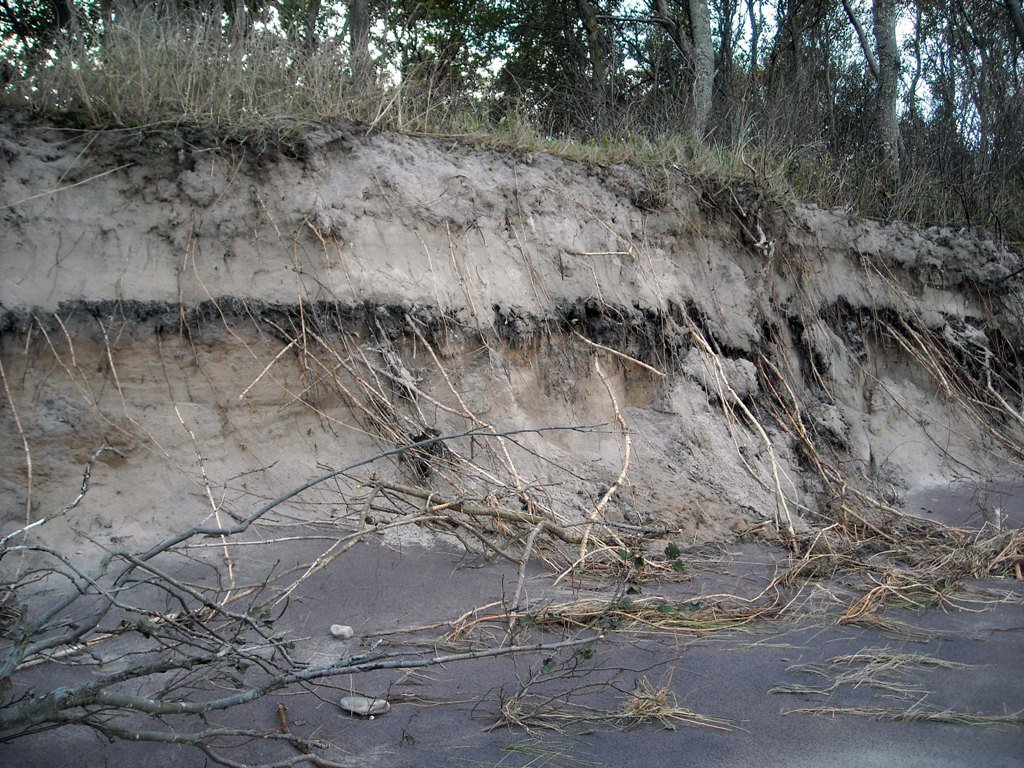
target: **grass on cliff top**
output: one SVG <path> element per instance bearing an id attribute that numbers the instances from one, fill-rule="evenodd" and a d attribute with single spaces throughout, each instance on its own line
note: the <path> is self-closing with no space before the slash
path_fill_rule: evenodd
<path id="1" fill-rule="evenodd" d="M 241 40 L 227 38 L 218 27 L 205 22 L 143 13 L 122 15 L 86 48 L 60 44 L 42 64 L 4 51 L 15 63 L 4 71 L 9 81 L 0 96 L 7 107 L 28 108 L 42 115 L 88 130 L 122 128 L 157 130 L 184 126 L 210 128 L 227 140 L 286 146 L 317 125 L 350 122 L 368 129 L 451 138 L 482 148 L 543 152 L 571 160 L 603 165 L 626 163 L 640 167 L 654 191 L 664 187 L 664 170 L 674 168 L 699 178 L 753 180 L 768 191 L 830 207 L 843 207 L 862 215 L 928 224 L 960 222 L 964 216 L 963 195 L 923 173 L 907 168 L 897 192 L 883 184 L 884 173 L 861 160 L 836 157 L 822 144 L 792 147 L 769 135 L 744 135 L 726 147 L 693 135 L 652 133 L 640 125 L 618 125 L 598 140 L 556 136 L 536 123 L 529 106 L 497 108 L 491 99 L 438 86 L 429 75 L 407 74 L 401 82 L 377 74 L 354 77 L 345 50 L 325 45 L 313 51 L 276 33 L 256 30 Z M 1007 232 L 1024 231 L 1024 206 L 1007 199 L 998 207 L 1009 212 L 1004 225 Z"/>
<path id="2" fill-rule="evenodd" d="M 543 152 L 574 160 L 603 164 L 685 165 L 688 170 L 720 171 L 732 175 L 744 172 L 741 153 L 711 148 L 693 136 L 673 135 L 642 138 L 634 131 L 622 130 L 603 139 L 586 141 L 553 137 L 525 116 L 527 109 L 507 111 L 496 117 L 488 100 L 436 86 L 427 75 L 408 74 L 400 83 L 370 75 L 354 78 L 346 51 L 324 45 L 312 51 L 275 33 L 257 30 L 241 40 L 230 40 L 215 26 L 205 23 L 185 24 L 139 14 L 113 23 L 92 50 L 61 44 L 45 66 L 29 67 L 2 92 L 7 107 L 32 109 L 38 113 L 89 130 L 136 128 L 152 130 L 185 126 L 212 128 L 229 139 L 286 142 L 319 125 L 352 122 L 370 131 L 388 130 L 407 134 L 459 139 L 477 147 Z"/>

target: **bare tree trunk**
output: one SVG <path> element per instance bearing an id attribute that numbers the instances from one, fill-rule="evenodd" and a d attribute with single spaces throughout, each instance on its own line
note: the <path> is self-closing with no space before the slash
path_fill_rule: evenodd
<path id="1" fill-rule="evenodd" d="M 694 56 L 693 109 L 692 129 L 695 133 L 702 134 L 706 132 L 711 110 L 715 67 L 709 13 L 706 0 L 689 0 L 690 22 Z"/>
<path id="2" fill-rule="evenodd" d="M 779 62 L 785 50 L 789 49 L 792 53 L 790 80 L 794 89 L 798 89 L 801 81 L 801 58 L 800 35 L 803 28 L 796 23 L 791 3 L 779 1 L 775 6 L 776 17 L 775 32 L 769 50 L 769 54 L 766 69 L 766 88 L 768 92 L 774 93 Z"/>
<path id="3" fill-rule="evenodd" d="M 899 175 L 899 127 L 897 107 L 900 70 L 900 59 L 896 33 L 896 0 L 873 0 L 873 31 L 875 39 L 875 50 L 871 46 L 866 34 L 847 0 L 843 0 L 843 8 L 858 37 L 869 69 L 876 83 L 876 109 L 878 134 L 883 158 L 888 165 L 894 180 Z"/>
<path id="4" fill-rule="evenodd" d="M 750 102 L 744 114 L 757 114 L 760 110 L 759 63 L 759 57 L 760 53 L 759 46 L 762 22 L 759 0 L 755 9 L 755 0 L 748 0 L 747 4 L 748 22 L 750 26 L 750 58 L 747 76 L 747 83 L 744 96 L 744 102 Z"/>
<path id="5" fill-rule="evenodd" d="M 803 70 L 804 72 L 803 34 L 805 30 L 805 25 L 798 22 L 796 14 L 795 2 L 791 0 L 787 5 L 784 24 L 790 38 L 788 46 L 792 53 L 792 74 L 790 78 L 795 88 L 795 93 L 803 93 L 804 83 Z"/>
<path id="6" fill-rule="evenodd" d="M 245 0 L 233 0 L 230 24 L 230 38 L 232 42 L 240 42 L 247 36 L 249 27 L 248 12 L 246 5 Z"/>
<path id="7" fill-rule="evenodd" d="M 706 132 L 711 110 L 715 72 L 715 55 L 712 39 L 707 0 L 688 0 L 689 20 L 689 34 L 683 34 L 681 20 L 669 13 L 667 1 L 663 0 L 650 0 L 655 20 L 666 29 L 676 47 L 693 67 L 691 130 L 701 135 Z"/>
<path id="8" fill-rule="evenodd" d="M 913 50 L 914 60 L 914 72 L 908 90 L 908 107 L 913 125 L 912 129 L 915 133 L 921 129 L 921 116 L 918 101 L 917 90 L 923 71 L 923 64 L 921 44 L 922 36 L 922 12 L 919 6 L 915 14 Z"/>
<path id="9" fill-rule="evenodd" d="M 762 22 L 760 8 L 755 8 L 755 0 L 748 0 L 747 8 L 749 23 L 751 31 L 750 42 L 750 73 L 756 72 L 759 58 L 759 44 Z M 760 1 L 756 4 L 760 7 Z"/>
<path id="10" fill-rule="evenodd" d="M 899 127 L 897 107 L 900 70 L 900 59 L 896 33 L 896 0 L 875 0 L 873 6 L 873 23 L 877 49 L 878 83 L 877 91 L 879 128 L 884 156 L 894 176 L 898 177 L 900 160 L 899 153 Z"/>
<path id="11" fill-rule="evenodd" d="M 678 21 L 669 11 L 665 0 L 652 0 L 652 8 L 655 18 L 666 30 L 676 47 L 688 60 L 692 60 L 694 53 L 690 38 L 682 34 L 681 27 Z"/>
<path id="12" fill-rule="evenodd" d="M 605 41 L 603 40 L 598 22 L 596 7 L 588 0 L 577 0 L 577 8 L 586 33 L 588 56 L 591 72 L 591 92 L 593 104 L 596 111 L 596 128 L 600 131 L 604 128 L 607 120 L 610 103 L 608 71 Z"/>
<path id="13" fill-rule="evenodd" d="M 312 51 L 316 49 L 318 45 L 317 26 L 321 5 L 321 0 L 309 0 L 309 4 L 305 21 L 304 42 L 307 48 Z"/>
<path id="14" fill-rule="evenodd" d="M 351 63 L 353 74 L 357 77 L 364 75 L 369 71 L 370 65 L 369 42 L 370 19 L 368 4 L 368 0 L 351 0 L 348 7 L 349 17 L 348 22 L 350 38 L 350 49 Z"/>
<path id="15" fill-rule="evenodd" d="M 722 102 L 732 105 L 732 81 L 734 61 L 734 41 L 733 20 L 737 7 L 736 0 L 721 0 L 719 4 L 719 45 L 716 59 L 715 76 L 717 83 L 716 88 Z"/>

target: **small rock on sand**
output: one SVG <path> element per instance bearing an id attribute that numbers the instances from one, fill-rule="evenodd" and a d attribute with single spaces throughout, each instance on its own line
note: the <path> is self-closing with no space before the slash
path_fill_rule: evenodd
<path id="1" fill-rule="evenodd" d="M 390 704 L 387 700 L 381 699 L 374 699 L 358 695 L 344 697 L 340 700 L 339 704 L 342 709 L 351 714 L 367 717 L 384 714 L 390 711 Z"/>
<path id="2" fill-rule="evenodd" d="M 330 633 L 333 637 L 345 640 L 349 639 L 353 637 L 354 631 L 351 626 L 336 624 L 330 626 Z"/>

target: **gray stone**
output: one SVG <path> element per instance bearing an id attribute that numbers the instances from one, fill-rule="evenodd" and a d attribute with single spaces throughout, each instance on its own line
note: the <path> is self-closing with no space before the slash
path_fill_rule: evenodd
<path id="1" fill-rule="evenodd" d="M 342 709 L 351 714 L 367 717 L 384 714 L 390 711 L 390 704 L 387 700 L 381 699 L 374 699 L 359 695 L 345 696 L 340 700 L 339 704 Z"/>
<path id="2" fill-rule="evenodd" d="M 332 624 L 329 631 L 332 636 L 336 638 L 346 640 L 352 638 L 354 634 L 354 629 L 350 626 L 338 624 Z"/>

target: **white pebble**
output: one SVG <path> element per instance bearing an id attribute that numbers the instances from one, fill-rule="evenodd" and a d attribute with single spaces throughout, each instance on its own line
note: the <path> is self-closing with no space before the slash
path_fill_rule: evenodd
<path id="1" fill-rule="evenodd" d="M 336 624 L 330 626 L 330 633 L 333 637 L 345 640 L 352 638 L 354 634 L 354 630 L 351 626 Z"/>

